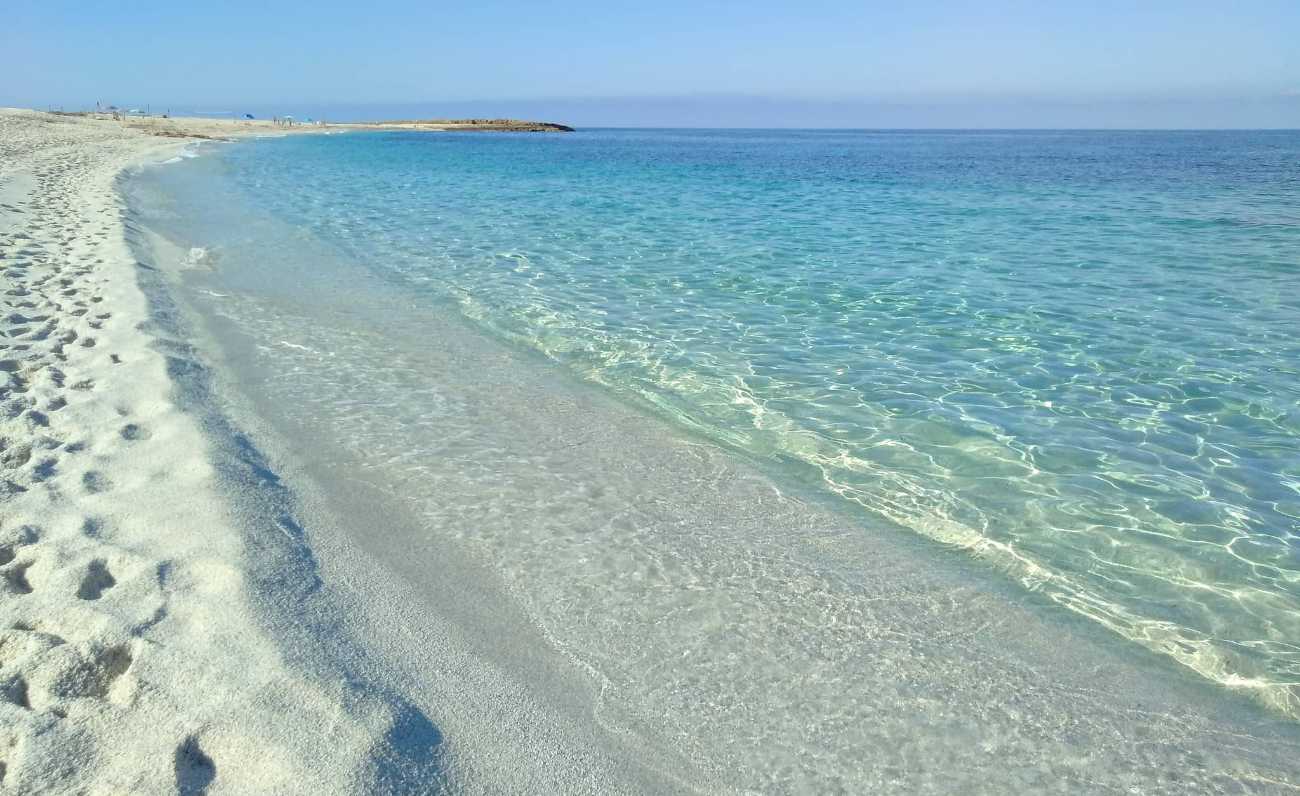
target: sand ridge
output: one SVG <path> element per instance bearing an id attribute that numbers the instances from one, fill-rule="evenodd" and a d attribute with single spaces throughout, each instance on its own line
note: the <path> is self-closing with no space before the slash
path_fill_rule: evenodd
<path id="1" fill-rule="evenodd" d="M 165 359 L 142 328 L 149 310 L 136 282 L 112 180 L 127 165 L 174 156 L 187 142 L 154 137 L 114 124 L 22 111 L 0 111 L 0 506 L 0 787 L 11 792 L 166 793 L 310 792 L 375 789 L 376 783 L 397 781 L 382 761 L 397 758 L 384 738 L 402 715 L 382 699 L 289 665 L 258 619 L 243 561 L 249 553 L 220 492 L 207 441 L 196 421 L 175 404 Z M 419 781 L 429 772 L 405 771 Z"/>

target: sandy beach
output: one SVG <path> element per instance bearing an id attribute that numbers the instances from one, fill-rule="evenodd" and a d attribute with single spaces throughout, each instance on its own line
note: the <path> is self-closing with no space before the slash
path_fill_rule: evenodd
<path id="1" fill-rule="evenodd" d="M 211 796 L 989 794 L 1300 796 L 1300 61 L 1300 3 L 882 3 L 589 5 L 374 3 L 66 3 L 16 0 L 0 19 L 0 794 Z"/>
<path id="2" fill-rule="evenodd" d="M 313 511 L 310 482 L 293 496 L 244 433 L 212 406 L 202 354 L 178 333 L 167 296 L 145 296 L 143 283 L 160 289 L 167 279 L 152 265 L 139 261 L 127 239 L 149 233 L 130 227 L 114 184 L 124 170 L 179 161 L 192 145 L 250 136 L 324 132 L 269 123 L 166 119 L 165 126 L 14 110 L 0 110 L 0 264 L 5 276 L 0 395 L 0 784 L 7 793 L 434 793 L 448 789 L 448 768 L 464 788 L 478 792 L 675 792 L 683 785 L 650 753 L 611 739 L 590 720 L 592 696 L 570 667 L 541 660 L 546 645 L 509 612 L 489 606 L 487 620 L 459 608 L 464 592 L 445 595 L 446 609 L 429 616 L 419 606 L 424 595 L 346 540 L 329 512 Z M 493 658 L 497 644 L 465 637 L 504 631 L 524 652 L 529 664 L 506 670 Z M 465 746 L 459 753 L 442 734 L 441 721 L 455 727 Z M 308 549 L 303 524 L 323 535 Z"/>
<path id="3" fill-rule="evenodd" d="M 268 123 L 167 120 L 164 128 L 8 109 L 0 112 L 0 333 L 0 786 L 14 793 L 496 793 L 1005 792 L 1059 788 L 1103 792 L 1296 792 L 1295 723 L 1242 693 L 1229 692 L 1021 591 L 1018 585 L 897 529 L 861 525 L 817 498 L 783 488 L 757 465 L 558 372 L 551 364 L 472 329 L 463 318 L 424 310 L 385 282 L 352 271 L 333 284 L 329 253 L 292 229 L 247 226 L 248 234 L 287 234 L 298 261 L 255 247 L 215 266 L 134 215 L 123 177 L 238 137 L 289 132 Z"/>
<path id="4" fill-rule="evenodd" d="M 148 308 L 134 278 L 135 262 L 126 247 L 113 180 L 126 165 L 174 157 L 186 142 L 146 135 L 117 125 L 21 111 L 0 111 L 0 261 L 4 270 L 2 369 L 0 564 L 0 773 L 5 792 L 199 793 L 218 780 L 226 792 L 316 792 L 384 777 L 385 766 L 403 755 L 385 747 L 384 734 L 401 716 L 383 698 L 287 664 L 266 631 L 248 582 L 247 550 L 228 502 L 221 499 L 209 444 L 195 422 L 173 402 L 168 362 L 144 328 Z M 199 123 L 195 132 L 226 135 L 220 124 Z"/>

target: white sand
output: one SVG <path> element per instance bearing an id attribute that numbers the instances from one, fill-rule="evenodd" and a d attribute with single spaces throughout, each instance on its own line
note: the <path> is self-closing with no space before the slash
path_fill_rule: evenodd
<path id="1" fill-rule="evenodd" d="M 393 754 L 383 739 L 400 712 L 386 701 L 289 665 L 269 634 L 249 582 L 245 544 L 221 496 L 205 438 L 193 417 L 177 409 L 164 359 L 139 325 L 147 319 L 147 302 L 137 286 L 112 180 L 129 163 L 173 157 L 187 141 L 147 136 L 116 124 L 8 110 L 0 111 L 0 467 L 0 785 L 5 792 L 172 793 L 245 793 L 371 790 Z"/>
<path id="2" fill-rule="evenodd" d="M 412 583 L 384 569 L 351 541 L 303 481 L 291 492 L 211 400 L 203 358 L 140 289 L 171 278 L 136 260 L 130 241 L 155 237 L 125 216 L 113 182 L 124 169 L 176 159 L 195 140 L 161 136 L 189 131 L 209 138 L 323 132 L 320 128 L 192 119 L 116 121 L 0 109 L 0 443 L 0 793 L 318 793 L 531 792 L 633 793 L 685 791 L 669 761 L 593 720 L 595 694 L 574 667 L 496 597 L 485 599 L 461 580 L 448 581 L 434 606 L 424 599 L 441 578 Z M 365 515 L 363 539 L 392 525 L 381 506 Z"/>
<path id="3" fill-rule="evenodd" d="M 866 682 L 820 723 L 789 721 L 816 680 L 795 678 L 766 693 L 733 699 L 751 683 L 728 682 L 716 693 L 688 665 L 674 668 L 683 686 L 648 702 L 650 719 L 622 718 L 613 685 L 510 606 L 489 574 L 418 526 L 403 528 L 381 494 L 338 491 L 351 510 L 337 529 L 310 473 L 287 468 L 287 455 L 268 470 L 229 433 L 214 433 L 215 412 L 186 402 L 187 355 L 137 287 L 167 277 L 137 268 L 112 181 L 125 166 L 174 158 L 187 143 L 112 122 L 0 110 L 0 658 L 0 791 L 23 793 L 360 793 L 437 791 L 449 782 L 470 793 L 799 791 L 803 749 L 837 751 L 844 736 L 862 761 L 857 781 L 903 790 L 1002 792 L 1053 783 L 1104 792 L 1295 792 L 1294 731 L 1227 711 L 1228 695 L 1205 695 L 1161 669 L 1145 669 L 1001 599 L 999 592 L 932 574 L 880 539 L 864 538 L 880 570 L 854 587 L 870 608 L 844 618 L 831 637 L 811 623 L 790 637 L 788 666 L 821 653 L 823 640 L 846 637 L 834 665 L 869 670 L 866 678 L 836 679 L 829 658 L 815 661 L 829 683 Z M 834 520 L 774 498 L 758 475 L 684 443 L 668 452 L 645 417 L 593 398 L 534 407 L 491 434 L 536 424 L 544 433 L 484 446 L 481 454 L 531 463 L 551 432 L 601 417 L 592 464 L 642 484 L 647 497 L 672 494 L 681 482 L 747 485 L 725 504 L 660 503 L 670 546 L 699 535 L 708 544 L 779 545 L 784 534 Z M 435 329 L 441 373 L 492 361 L 485 385 L 509 383 L 530 402 L 548 387 L 522 374 L 516 360 L 459 343 L 447 329 Z M 724 579 L 715 592 L 733 603 L 732 627 L 765 620 L 761 601 L 804 598 L 808 579 L 772 581 L 763 595 L 745 577 Z M 270 469 L 294 483 L 309 516 L 311 551 L 272 493 L 286 490 Z M 282 133 L 269 125 L 168 120 L 166 126 L 210 135 Z M 537 529 L 527 501 L 515 501 L 504 520 Z M 476 505 L 483 487 L 467 475 L 467 499 L 451 507 Z M 311 449 L 311 440 L 281 440 L 281 447 Z M 645 632 L 636 642 L 652 646 L 663 636 Z M 521 552 L 546 563 L 541 546 Z"/>

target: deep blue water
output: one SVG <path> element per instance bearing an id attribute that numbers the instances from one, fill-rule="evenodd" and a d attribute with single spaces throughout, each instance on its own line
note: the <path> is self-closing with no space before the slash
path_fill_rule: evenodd
<path id="1" fill-rule="evenodd" d="M 602 386 L 770 466 L 784 478 L 834 495 L 849 511 L 880 517 L 980 556 L 1022 584 L 1220 682 L 1243 687 L 1294 716 L 1300 658 L 1300 133 L 619 131 L 559 135 L 351 134 L 241 144 L 222 151 L 219 167 L 258 212 L 311 232 L 419 302 L 452 302 L 471 319 Z"/>

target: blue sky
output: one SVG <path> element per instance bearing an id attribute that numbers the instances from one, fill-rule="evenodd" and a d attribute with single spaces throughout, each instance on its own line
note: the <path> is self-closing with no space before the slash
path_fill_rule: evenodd
<path id="1" fill-rule="evenodd" d="M 273 2 L 186 3 L 7 0 L 0 37 L 5 73 L 0 76 L 0 104 L 83 106 L 99 100 L 193 110 L 313 111 L 324 116 L 454 112 L 553 116 L 583 124 L 743 125 L 767 119 L 775 126 L 1300 126 L 1300 2 L 1108 2 L 916 2 L 908 4 L 839 0 L 794 3 L 662 0 L 656 3 L 578 2 Z"/>

